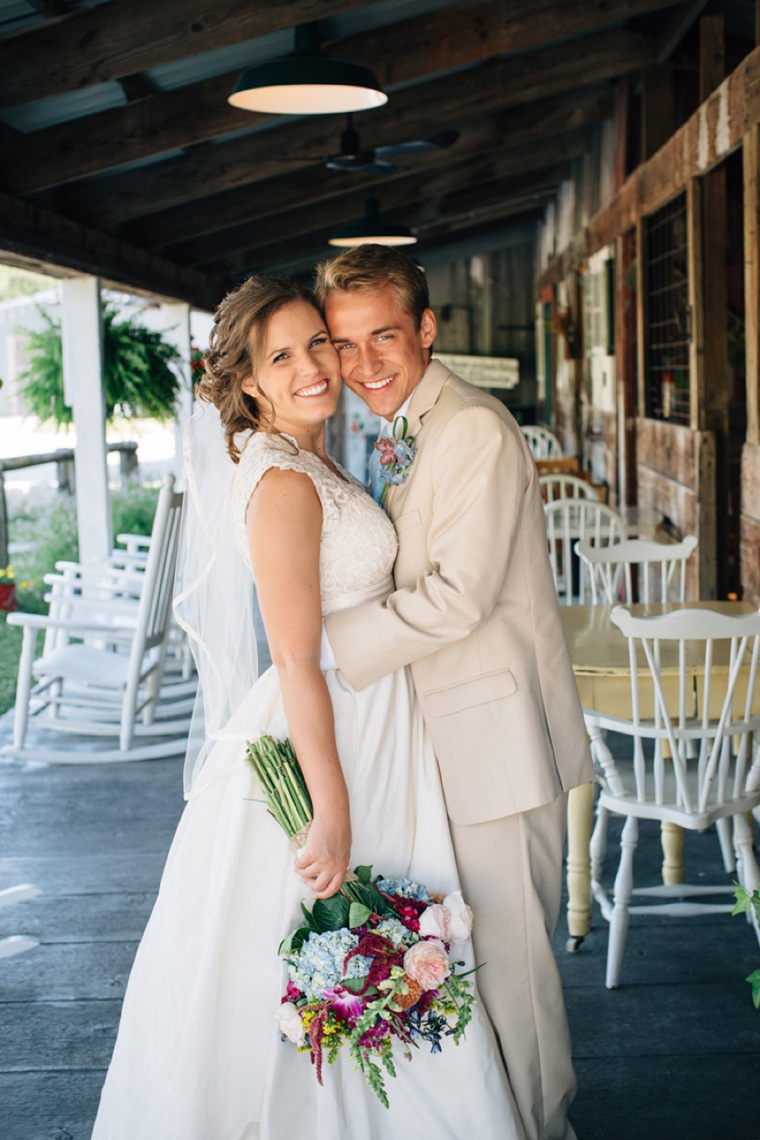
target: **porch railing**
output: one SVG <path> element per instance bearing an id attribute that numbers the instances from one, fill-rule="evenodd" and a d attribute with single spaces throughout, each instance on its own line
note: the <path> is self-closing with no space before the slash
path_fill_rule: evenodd
<path id="1" fill-rule="evenodd" d="M 59 493 L 73 493 L 75 489 L 75 448 L 65 448 L 46 453 L 0 459 L 0 568 L 7 566 L 9 562 L 9 534 L 7 504 L 5 486 L 5 473 L 29 467 L 55 463 L 57 470 L 57 482 Z M 107 452 L 120 452 L 120 472 L 123 479 L 135 473 L 138 466 L 136 442 L 125 441 L 107 444 Z"/>

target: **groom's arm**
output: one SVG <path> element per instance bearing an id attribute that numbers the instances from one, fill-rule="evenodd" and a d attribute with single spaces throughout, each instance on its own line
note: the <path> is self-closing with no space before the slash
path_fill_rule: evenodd
<path id="1" fill-rule="evenodd" d="M 410 587 L 398 589 L 383 602 L 371 602 L 327 616 L 325 628 L 339 668 L 358 690 L 399 668 L 468 636 L 489 617 L 500 594 L 522 516 L 528 472 L 521 445 L 499 415 L 487 407 L 472 404 L 452 416 L 433 445 L 432 470 L 434 493 L 432 520 L 427 539 L 429 569 Z"/>

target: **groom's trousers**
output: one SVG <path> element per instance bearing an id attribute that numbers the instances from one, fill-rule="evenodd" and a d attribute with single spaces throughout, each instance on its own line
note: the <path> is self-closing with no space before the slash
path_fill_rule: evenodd
<path id="1" fill-rule="evenodd" d="M 567 796 L 562 794 L 555 802 L 526 812 L 471 826 L 450 823 L 465 900 L 474 910 L 473 938 L 476 961 L 484 964 L 477 974 L 477 986 L 500 1043 L 507 1070 L 528 1140 L 573 1140 L 575 1135 L 565 1116 L 576 1089 L 569 1032 L 559 973 L 550 940 L 559 915 Z"/>

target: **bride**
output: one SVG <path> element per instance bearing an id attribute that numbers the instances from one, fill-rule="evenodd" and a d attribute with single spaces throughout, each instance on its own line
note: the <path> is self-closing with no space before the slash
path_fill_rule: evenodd
<path id="1" fill-rule="evenodd" d="M 383 1107 L 343 1050 L 318 1086 L 309 1057 L 281 1038 L 275 1017 L 288 978 L 277 945 L 299 921 L 301 903 L 335 894 L 348 867 L 366 863 L 387 878 L 409 877 L 444 895 L 459 886 L 435 760 L 404 669 L 357 693 L 338 671 L 319 671 L 322 614 L 389 592 L 397 540 L 391 523 L 369 494 L 326 453 L 325 425 L 338 403 L 341 383 L 337 356 L 312 293 L 290 282 L 258 276 L 224 299 L 216 314 L 197 411 L 186 435 L 188 506 L 178 619 L 189 631 L 201 678 L 205 732 L 191 734 L 186 771 L 187 804 L 170 851 L 155 907 L 140 945 L 126 993 L 116 1046 L 103 1090 L 92 1140 L 289 1140 L 301 1134 L 323 1140 L 389 1140 L 415 1132 L 429 1140 L 463 1140 L 472 1135 L 521 1140 L 524 1134 L 490 1024 L 479 1005 L 459 1047 L 448 1040 L 435 1056 L 423 1046 L 387 1085 L 390 1109 Z M 305 846 L 295 864 L 285 836 L 261 802 L 255 779 L 244 761 L 245 743 L 265 733 L 292 739 L 308 785 L 315 815 Z M 257 679 L 251 573 L 274 665 Z"/>

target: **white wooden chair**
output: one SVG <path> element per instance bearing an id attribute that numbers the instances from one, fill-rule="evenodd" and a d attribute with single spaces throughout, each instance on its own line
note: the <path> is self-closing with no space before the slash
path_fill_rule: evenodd
<path id="1" fill-rule="evenodd" d="M 97 573 L 81 567 L 79 574 L 64 578 L 65 587 L 51 593 L 49 615 L 13 613 L 11 624 L 24 626 L 15 709 L 13 744 L 3 750 L 6 755 L 55 763 L 76 763 L 149 758 L 177 754 L 184 749 L 192 701 L 159 702 L 164 667 L 183 498 L 168 478 L 159 497 L 145 570 L 137 574 L 100 567 L 107 579 L 98 584 Z M 110 739 L 108 748 L 29 746 L 25 744 L 30 717 L 44 730 Z M 139 598 L 128 596 L 114 597 L 114 589 L 139 579 Z M 44 630 L 46 635 L 42 656 L 36 657 L 38 631 Z M 140 746 L 138 738 L 153 738 Z"/>
<path id="2" fill-rule="evenodd" d="M 591 590 L 586 567 L 573 554 L 574 545 L 580 539 L 595 548 L 607 547 L 627 539 L 627 532 L 622 518 L 618 512 L 597 500 L 591 499 L 570 498 L 555 500 L 544 505 L 548 544 L 555 586 L 560 604 L 587 603 L 591 601 Z M 574 590 L 574 578 L 578 584 Z"/>
<path id="3" fill-rule="evenodd" d="M 577 476 L 567 474 L 558 473 L 539 476 L 539 484 L 544 504 L 560 499 L 588 499 L 599 501 L 599 496 L 595 488 L 591 484 Z"/>
<path id="4" fill-rule="evenodd" d="M 544 459 L 563 458 L 563 449 L 557 437 L 547 428 L 537 425 L 527 425 L 521 427 L 530 447 L 534 459 Z"/>
<path id="5" fill-rule="evenodd" d="M 611 729 L 629 739 L 631 755 L 622 760 L 602 749 L 597 821 L 591 841 L 592 892 L 610 926 L 606 978 L 607 988 L 618 986 L 630 914 L 660 913 L 684 917 L 732 910 L 733 903 L 700 902 L 700 897 L 733 892 L 731 885 L 681 884 L 633 887 L 633 865 L 640 819 L 666 822 L 691 831 L 703 831 L 715 822 L 721 841 L 724 865 L 751 892 L 760 881 L 748 813 L 760 804 L 760 751 L 753 737 L 760 729 L 760 715 L 751 713 L 760 657 L 760 612 L 731 617 L 705 608 L 686 608 L 655 617 L 633 617 L 624 606 L 613 609 L 612 620 L 628 639 L 631 682 L 631 719 L 585 710 L 599 728 Z M 601 881 L 609 812 L 625 817 L 621 840 L 621 855 L 611 898 Z M 650 905 L 631 905 L 632 896 L 653 895 L 661 901 Z"/>
<path id="6" fill-rule="evenodd" d="M 609 546 L 595 547 L 586 541 L 576 542 L 575 552 L 586 569 L 585 577 L 590 586 L 592 604 L 615 604 L 622 601 L 630 604 L 635 601 L 644 602 L 685 601 L 686 563 L 698 545 L 697 537 L 689 534 L 681 542 L 670 544 L 632 538 Z M 636 580 L 637 590 L 634 589 L 633 567 L 637 568 Z"/>

